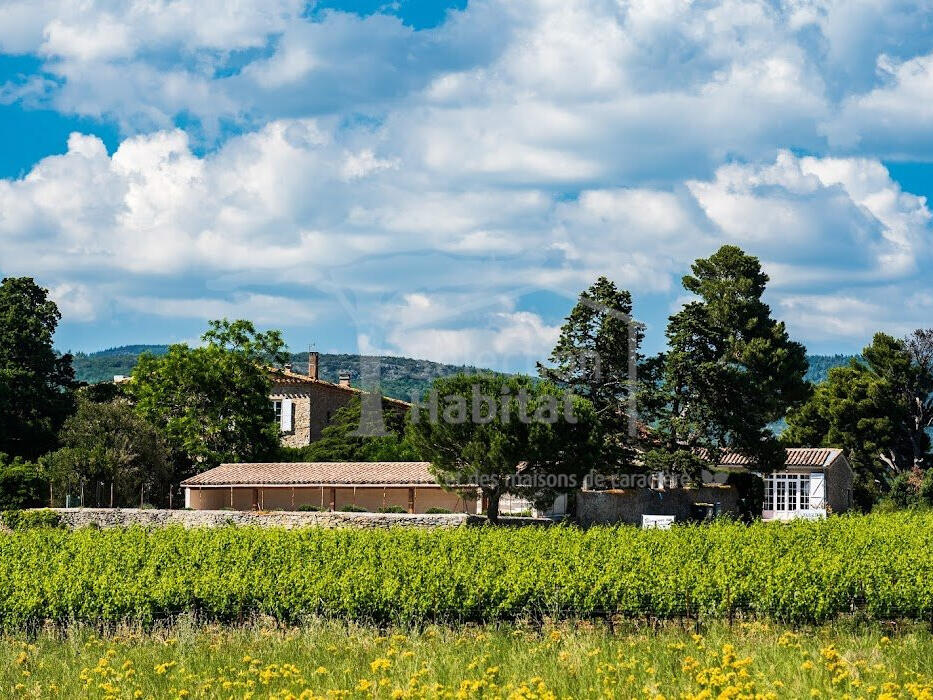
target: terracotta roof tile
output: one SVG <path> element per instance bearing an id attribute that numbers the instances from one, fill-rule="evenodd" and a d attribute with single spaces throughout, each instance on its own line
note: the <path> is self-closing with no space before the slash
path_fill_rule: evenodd
<path id="1" fill-rule="evenodd" d="M 224 464 L 183 481 L 181 486 L 304 485 L 323 486 L 334 485 L 438 485 L 429 470 L 430 462 L 313 462 L 309 463 L 240 463 Z"/>
<path id="2" fill-rule="evenodd" d="M 842 452 L 839 448 L 787 448 L 787 456 L 784 467 L 825 467 L 832 463 Z M 752 466 L 752 462 L 748 457 L 739 453 L 727 450 L 723 454 L 719 462 L 721 466 Z"/>
<path id="3" fill-rule="evenodd" d="M 345 386 L 320 379 L 315 379 L 309 376 L 292 372 L 287 370 L 272 368 L 269 371 L 269 377 L 274 385 L 282 385 L 307 384 L 359 395 L 367 393 L 358 388 Z M 410 407 L 410 403 L 399 399 L 383 396 L 382 398 L 384 402 L 396 405 L 402 407 Z"/>

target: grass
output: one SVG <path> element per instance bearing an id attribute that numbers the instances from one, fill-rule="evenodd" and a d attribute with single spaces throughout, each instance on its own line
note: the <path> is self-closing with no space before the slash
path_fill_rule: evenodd
<path id="1" fill-rule="evenodd" d="M 807 698 L 812 697 L 933 698 L 933 637 L 926 626 L 915 624 L 899 627 L 838 621 L 830 625 L 793 629 L 765 622 L 716 623 L 700 630 L 671 623 L 657 627 L 627 623 L 612 630 L 604 624 L 569 621 L 553 625 L 451 626 L 382 629 L 314 619 L 297 628 L 258 622 L 244 626 L 199 625 L 184 621 L 150 630 L 125 627 L 103 635 L 88 627 L 48 628 L 32 636 L 15 633 L 0 637 L 0 693 L 1 697 L 118 698 L 211 698 L 472 697 L 535 698 Z"/>

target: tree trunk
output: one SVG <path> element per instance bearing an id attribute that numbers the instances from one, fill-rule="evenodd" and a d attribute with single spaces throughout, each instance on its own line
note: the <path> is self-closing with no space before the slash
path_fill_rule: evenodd
<path id="1" fill-rule="evenodd" d="M 487 501 L 486 513 L 488 521 L 492 524 L 497 523 L 498 519 L 499 504 L 501 495 L 498 490 L 488 492 L 486 495 Z"/>

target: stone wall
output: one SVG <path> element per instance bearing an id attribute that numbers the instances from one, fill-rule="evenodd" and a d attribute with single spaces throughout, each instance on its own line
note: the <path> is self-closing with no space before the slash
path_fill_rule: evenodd
<path id="1" fill-rule="evenodd" d="M 182 525 L 186 527 L 213 527 L 231 525 L 254 525 L 285 528 L 308 527 L 336 528 L 341 527 L 365 528 L 416 527 L 439 527 L 478 526 L 486 523 L 486 517 L 469 514 L 395 514 L 334 512 L 252 511 L 196 511 L 157 509 L 102 508 L 53 509 L 61 517 L 63 525 L 76 528 L 90 525 L 102 527 Z M 550 525 L 551 521 L 544 519 L 502 517 L 499 524 L 515 526 L 528 525 Z"/>
<path id="2" fill-rule="evenodd" d="M 641 525 L 642 514 L 659 515 L 673 515 L 678 522 L 690 519 L 693 505 L 699 503 L 719 504 L 720 511 L 724 513 L 735 511 L 739 499 L 736 489 L 728 486 L 706 485 L 698 489 L 633 489 L 609 491 L 582 491 L 577 493 L 577 517 L 580 525 L 627 523 Z"/>

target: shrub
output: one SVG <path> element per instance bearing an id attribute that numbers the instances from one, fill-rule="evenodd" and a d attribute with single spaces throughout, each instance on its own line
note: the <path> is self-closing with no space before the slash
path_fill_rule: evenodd
<path id="1" fill-rule="evenodd" d="M 4 525 L 12 530 L 26 530 L 36 528 L 52 528 L 59 527 L 61 523 L 61 518 L 59 514 L 49 509 L 41 510 L 8 510 L 0 513 Z"/>
<path id="2" fill-rule="evenodd" d="M 48 482 L 39 475 L 38 467 L 34 464 L 23 462 L 17 458 L 10 462 L 5 454 L 0 453 L 0 511 L 33 508 L 48 504 L 49 493 L 48 488 Z"/>
<path id="3" fill-rule="evenodd" d="M 368 512 L 366 508 L 353 504 L 348 504 L 338 508 L 342 512 Z"/>
<path id="4" fill-rule="evenodd" d="M 425 510 L 426 514 L 451 514 L 451 511 L 448 509 L 440 507 L 432 507 Z"/>
<path id="5" fill-rule="evenodd" d="M 302 504 L 295 509 L 300 512 L 323 512 L 327 510 L 324 506 L 308 504 Z"/>
<path id="6" fill-rule="evenodd" d="M 378 511 L 380 513 L 394 513 L 398 514 L 403 513 L 408 513 L 407 509 L 401 506 L 397 505 L 388 506 L 379 508 Z"/>

